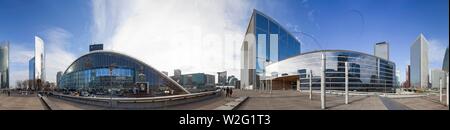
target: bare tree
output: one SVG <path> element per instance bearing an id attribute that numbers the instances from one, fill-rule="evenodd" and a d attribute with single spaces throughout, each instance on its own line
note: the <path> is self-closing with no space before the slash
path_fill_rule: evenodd
<path id="1" fill-rule="evenodd" d="M 17 80 L 16 82 L 16 86 L 18 89 L 22 89 L 22 81 L 21 80 Z"/>

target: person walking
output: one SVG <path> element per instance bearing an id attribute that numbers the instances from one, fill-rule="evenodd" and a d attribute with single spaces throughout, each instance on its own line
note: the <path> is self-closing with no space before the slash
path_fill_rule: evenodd
<path id="1" fill-rule="evenodd" d="M 230 92 L 229 96 L 232 97 L 233 89 L 234 88 L 230 88 L 230 91 L 229 94 Z"/>

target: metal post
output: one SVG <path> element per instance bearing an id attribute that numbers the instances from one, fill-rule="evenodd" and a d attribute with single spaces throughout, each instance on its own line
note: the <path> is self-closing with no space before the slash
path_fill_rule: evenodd
<path id="1" fill-rule="evenodd" d="M 321 109 L 326 109 L 326 102 L 324 101 L 326 101 L 325 97 L 326 99 L 325 86 L 325 77 L 326 67 L 326 63 L 325 54 L 322 54 L 322 58 L 321 59 L 322 63 L 322 67 L 321 70 L 322 68 L 321 79 Z"/>
<path id="2" fill-rule="evenodd" d="M 309 73 L 309 99 L 312 100 L 312 70 L 310 70 Z"/>
<path id="3" fill-rule="evenodd" d="M 345 62 L 345 104 L 348 104 L 348 90 L 349 84 L 347 83 L 349 83 L 348 68 L 348 62 Z"/>
<path id="4" fill-rule="evenodd" d="M 447 97 L 447 101 L 446 99 L 447 105 L 448 107 L 449 105 L 449 73 L 447 73 L 447 83 L 446 88 L 447 94 L 446 92 L 447 96 L 446 94 Z"/>
<path id="5" fill-rule="evenodd" d="M 443 81 L 441 77 L 440 79 L 440 83 L 439 87 L 440 85 L 439 90 L 439 99 L 440 103 L 443 103 L 443 97 L 442 99 L 443 90 L 442 92 L 443 85 Z"/>

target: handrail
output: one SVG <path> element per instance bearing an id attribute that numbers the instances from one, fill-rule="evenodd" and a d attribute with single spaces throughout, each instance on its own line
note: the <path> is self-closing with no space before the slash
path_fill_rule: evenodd
<path id="1" fill-rule="evenodd" d="M 98 101 L 120 101 L 118 102 L 124 101 L 128 101 L 126 102 L 133 101 L 140 101 L 151 100 L 155 100 L 174 99 L 185 99 L 186 97 L 191 98 L 201 96 L 216 94 L 217 93 L 221 91 L 219 90 L 214 91 L 204 92 L 187 94 L 177 95 L 166 96 L 156 97 L 152 97 L 134 98 L 120 98 L 114 97 L 116 98 L 100 97 L 81 97 L 68 95 L 58 94 L 54 94 L 53 92 L 53 95 L 58 96 L 70 98 L 80 99 Z"/>

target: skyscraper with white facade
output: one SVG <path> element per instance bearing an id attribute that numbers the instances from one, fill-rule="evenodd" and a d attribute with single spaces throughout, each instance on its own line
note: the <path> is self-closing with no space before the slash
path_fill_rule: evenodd
<path id="1" fill-rule="evenodd" d="M 420 34 L 417 38 L 415 42 L 412 44 L 410 52 L 411 72 L 411 86 L 415 88 L 428 88 L 428 79 L 429 75 L 428 73 L 429 69 L 428 64 L 428 42 L 424 35 Z"/>

